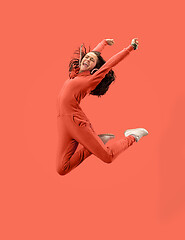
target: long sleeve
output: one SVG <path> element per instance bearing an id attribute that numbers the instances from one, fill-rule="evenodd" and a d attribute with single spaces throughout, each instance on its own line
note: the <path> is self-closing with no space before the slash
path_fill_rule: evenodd
<path id="1" fill-rule="evenodd" d="M 102 40 L 92 51 L 97 51 L 101 53 L 105 46 L 108 45 L 106 41 L 106 39 Z"/>
<path id="2" fill-rule="evenodd" d="M 88 88 L 87 92 L 90 93 L 101 81 L 105 76 L 111 69 L 113 67 L 116 65 L 126 57 L 134 49 L 131 44 L 126 48 L 125 48 L 113 56 L 97 71 L 96 71 L 88 81 Z"/>

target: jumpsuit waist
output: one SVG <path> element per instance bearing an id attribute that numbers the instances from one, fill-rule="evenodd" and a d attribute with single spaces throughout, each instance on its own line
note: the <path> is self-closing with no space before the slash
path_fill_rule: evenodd
<path id="1" fill-rule="evenodd" d="M 82 110 L 75 110 L 77 111 L 67 112 L 61 112 L 56 116 L 58 117 L 71 116 L 72 118 L 76 117 L 87 121 L 90 122 L 88 118 Z"/>

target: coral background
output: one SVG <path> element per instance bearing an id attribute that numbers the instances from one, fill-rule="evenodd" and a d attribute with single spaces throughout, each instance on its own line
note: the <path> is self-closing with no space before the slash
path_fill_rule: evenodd
<path id="1" fill-rule="evenodd" d="M 185 111 L 184 38 L 184 2 L 179 0 L 175 1 L 117 1 L 49 1 L 3 1 L 0 8 L 1 28 L 1 102 L 1 180 L 1 225 L 0 238 L 4 240 L 31 240 L 35 239 L 54 240 L 62 239 L 67 240 L 79 239 L 84 240 L 104 239 L 108 240 L 117 239 L 140 240 L 185 239 L 184 225 L 185 219 Z M 133 52 L 122 62 L 114 68 L 117 78 L 106 95 L 100 98 L 94 96 L 86 97 L 81 105 L 97 133 L 114 133 L 117 139 L 122 137 L 124 131 L 128 128 L 144 127 L 149 131 L 149 135 L 123 153 L 111 164 L 105 164 L 93 155 L 66 176 L 58 175 L 55 168 L 55 160 L 57 141 L 56 100 L 63 83 L 68 77 L 68 64 L 75 49 L 83 43 L 93 47 L 105 38 L 113 38 L 116 44 L 107 47 L 102 54 L 106 60 L 130 44 L 131 40 L 136 37 L 139 39 L 139 49 Z"/>

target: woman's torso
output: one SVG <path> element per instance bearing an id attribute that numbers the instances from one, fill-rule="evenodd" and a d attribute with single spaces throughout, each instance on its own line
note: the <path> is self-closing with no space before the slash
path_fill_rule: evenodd
<path id="1" fill-rule="evenodd" d="M 82 73 L 76 76 L 75 78 L 66 80 L 64 83 L 64 84 L 59 93 L 57 100 L 57 116 L 74 114 L 75 112 L 79 112 L 83 113 L 82 108 L 81 110 L 80 104 L 81 100 L 87 95 L 87 83 L 90 76 L 91 76 L 89 72 L 83 73 L 82 71 Z"/>

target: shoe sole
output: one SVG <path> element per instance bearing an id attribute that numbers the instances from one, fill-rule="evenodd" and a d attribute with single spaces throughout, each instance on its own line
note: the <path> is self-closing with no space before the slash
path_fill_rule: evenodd
<path id="1" fill-rule="evenodd" d="M 115 135 L 111 134 L 100 134 L 97 136 L 110 136 L 115 137 Z"/>
<path id="2" fill-rule="evenodd" d="M 133 131 L 134 130 L 135 130 L 137 129 L 127 129 L 124 133 L 124 134 L 126 137 L 130 135 L 130 134 L 134 134 Z M 142 136 L 144 136 L 148 135 L 148 131 L 146 129 L 142 128 L 137 128 L 138 131 L 139 129 L 140 130 L 144 132 L 144 135 Z"/>

